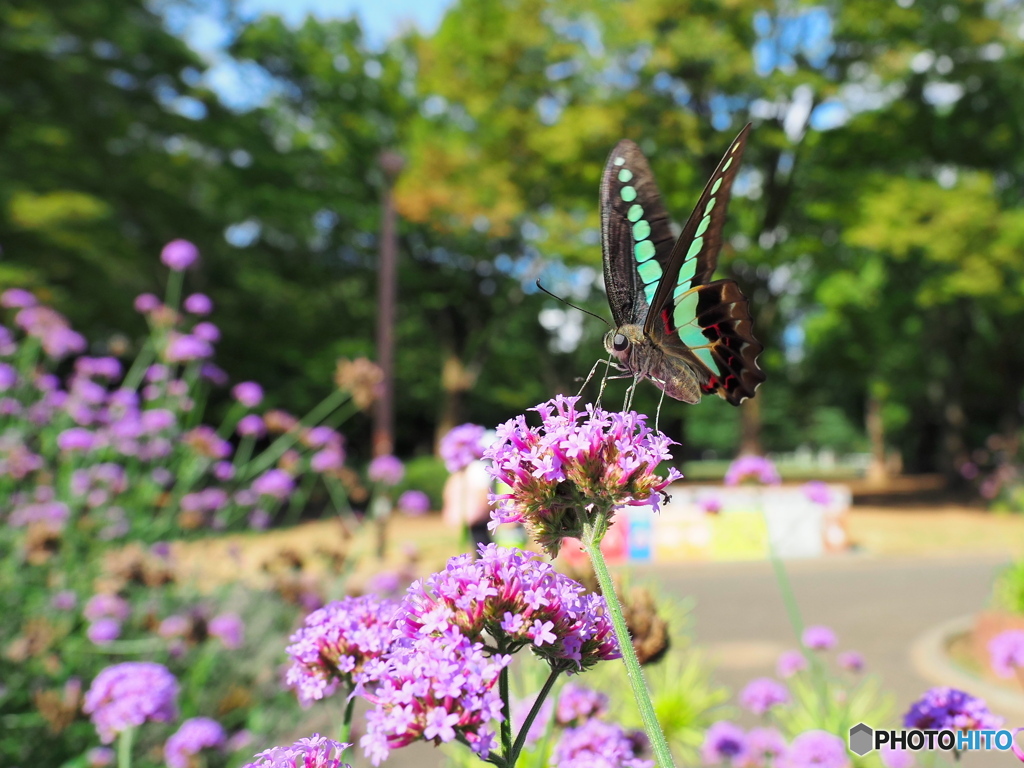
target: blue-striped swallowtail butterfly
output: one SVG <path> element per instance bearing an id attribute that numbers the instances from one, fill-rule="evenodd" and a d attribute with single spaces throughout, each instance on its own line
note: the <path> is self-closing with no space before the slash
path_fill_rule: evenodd
<path id="1" fill-rule="evenodd" d="M 604 273 L 607 294 L 616 327 L 607 333 L 603 343 L 620 368 L 638 380 L 648 378 L 668 396 L 689 403 L 698 403 L 702 394 L 717 394 L 735 406 L 751 396 L 765 377 L 756 360 L 763 347 L 752 335 L 752 320 L 747 301 L 734 281 L 726 279 L 712 280 L 718 258 L 729 197 L 750 129 L 749 123 L 731 144 L 704 189 L 678 238 L 674 237 L 648 161 L 634 141 L 622 140 L 612 150 L 601 178 L 600 195 Z"/>

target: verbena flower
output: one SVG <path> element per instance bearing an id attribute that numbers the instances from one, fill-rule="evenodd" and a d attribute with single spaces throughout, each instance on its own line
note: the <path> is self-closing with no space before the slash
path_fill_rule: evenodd
<path id="1" fill-rule="evenodd" d="M 261 495 L 267 495 L 279 500 L 287 498 L 292 492 L 295 486 L 293 478 L 285 471 L 278 469 L 270 469 L 255 479 L 252 484 L 252 490 Z"/>
<path id="2" fill-rule="evenodd" d="M 988 647 L 991 668 L 999 676 L 1005 678 L 1013 677 L 1016 668 L 1024 666 L 1024 630 L 1008 630 L 997 635 L 989 642 Z"/>
<path id="3" fill-rule="evenodd" d="M 199 293 L 195 293 L 186 297 L 183 303 L 183 307 L 187 312 L 197 315 L 207 315 L 212 311 L 213 307 L 212 301 L 207 295 Z"/>
<path id="4" fill-rule="evenodd" d="M 570 683 L 565 686 L 559 695 L 556 711 L 556 722 L 563 726 L 579 726 L 587 720 L 594 717 L 599 717 L 607 711 L 608 696 L 603 693 L 583 686 Z"/>
<path id="5" fill-rule="evenodd" d="M 259 415 L 253 414 L 249 414 L 240 419 L 236 428 L 237 432 L 242 436 L 259 437 L 266 433 L 266 428 L 263 420 Z"/>
<path id="6" fill-rule="evenodd" d="M 493 462 L 490 473 L 511 488 L 511 493 L 493 495 L 492 529 L 501 523 L 523 523 L 551 556 L 556 555 L 563 537 L 582 537 L 584 524 L 604 516 L 609 523 L 616 509 L 629 505 L 649 505 L 657 511 L 663 489 L 682 475 L 673 468 L 663 477 L 654 473 L 660 463 L 670 458 L 668 448 L 674 441 L 647 428 L 645 416 L 632 412 L 614 413 L 589 405 L 582 411 L 575 408 L 579 398 L 559 396 L 534 408 L 541 418 L 540 427 L 530 427 L 522 415 L 498 427 L 496 440 L 484 453 Z"/>
<path id="7" fill-rule="evenodd" d="M 803 486 L 804 493 L 809 500 L 817 504 L 824 506 L 828 506 L 831 502 L 831 493 L 827 484 L 821 481 L 810 481 Z"/>
<path id="8" fill-rule="evenodd" d="M 829 650 L 835 647 L 837 643 L 837 639 L 834 631 L 824 626 L 819 625 L 807 627 L 802 634 L 802 642 L 804 646 L 810 649 L 820 651 Z"/>
<path id="9" fill-rule="evenodd" d="M 333 741 L 314 733 L 312 737 L 301 739 L 290 747 L 274 747 L 256 755 L 254 761 L 246 764 L 243 768 L 351 768 L 348 764 L 341 762 L 341 754 L 352 744 Z"/>
<path id="10" fill-rule="evenodd" d="M 807 668 L 807 660 L 800 651 L 792 650 L 781 653 L 778 659 L 776 668 L 779 676 L 786 678 L 790 677 Z"/>
<path id="11" fill-rule="evenodd" d="M 164 748 L 164 758 L 168 768 L 189 768 L 195 764 L 191 758 L 205 749 L 220 748 L 224 746 L 227 737 L 223 727 L 215 720 L 204 717 L 196 717 L 184 721 L 178 730 L 167 739 Z"/>
<path id="12" fill-rule="evenodd" d="M 738 458 L 731 463 L 724 478 L 724 483 L 728 486 L 735 486 L 747 479 L 753 479 L 765 485 L 777 485 L 781 483 L 781 479 L 773 463 L 765 457 L 750 455 L 746 455 Z"/>
<path id="13" fill-rule="evenodd" d="M 708 764 L 731 763 L 738 761 L 747 754 L 747 740 L 746 735 L 741 727 L 729 721 L 718 721 L 711 726 L 706 733 L 701 749 L 701 755 L 704 762 Z"/>
<path id="14" fill-rule="evenodd" d="M 239 403 L 248 408 L 253 408 L 258 406 L 263 400 L 263 388 L 257 383 L 249 381 L 239 383 L 232 388 L 232 394 Z"/>
<path id="15" fill-rule="evenodd" d="M 746 735 L 746 752 L 742 759 L 737 764 L 743 768 L 775 768 L 787 750 L 787 744 L 785 738 L 776 728 L 770 727 L 752 728 Z"/>
<path id="16" fill-rule="evenodd" d="M 417 490 L 407 490 L 399 496 L 396 505 L 399 510 L 409 516 L 420 516 L 427 513 L 430 509 L 430 500 L 425 492 Z"/>
<path id="17" fill-rule="evenodd" d="M 790 698 L 789 691 L 784 685 L 771 678 L 758 678 L 748 683 L 740 694 L 739 699 L 741 706 L 759 716 L 763 715 L 774 706 L 789 704 Z"/>
<path id="18" fill-rule="evenodd" d="M 198 250 L 195 245 L 185 239 L 176 239 L 166 244 L 162 250 L 160 257 L 163 264 L 174 271 L 183 271 L 192 265 L 199 257 Z"/>
<path id="19" fill-rule="evenodd" d="M 858 673 L 863 671 L 865 667 L 865 662 L 864 657 L 860 653 L 853 651 L 840 653 L 837 657 L 837 662 L 841 668 L 851 672 Z"/>
<path id="20" fill-rule="evenodd" d="M 111 618 L 101 618 L 92 622 L 86 630 L 86 636 L 93 643 L 100 646 L 109 644 L 115 640 L 120 636 L 121 629 L 121 625 L 118 620 Z"/>
<path id="21" fill-rule="evenodd" d="M 97 675 L 85 696 L 83 711 L 90 715 L 102 742 L 111 743 L 117 734 L 128 728 L 138 726 L 147 721 L 167 722 L 177 718 L 177 706 L 178 684 L 175 678 L 163 665 L 151 662 L 127 662 L 106 667 Z"/>
<path id="22" fill-rule="evenodd" d="M 60 611 L 68 611 L 74 609 L 77 604 L 77 596 L 75 592 L 71 590 L 62 590 L 53 594 L 50 601 L 53 608 Z"/>
<path id="23" fill-rule="evenodd" d="M 286 651 L 292 660 L 285 677 L 286 684 L 295 689 L 300 703 L 306 705 L 330 695 L 343 683 L 350 693 L 354 685 L 354 675 L 360 672 L 368 661 L 380 657 L 391 643 L 391 621 L 398 607 L 398 602 L 368 595 L 360 597 L 349 597 L 330 603 L 307 616 L 302 627 L 292 635 Z"/>
<path id="24" fill-rule="evenodd" d="M 94 621 L 103 617 L 111 617 L 121 621 L 127 619 L 131 613 L 131 606 L 125 599 L 117 595 L 102 593 L 91 596 L 83 608 L 83 614 L 87 620 Z"/>
<path id="25" fill-rule="evenodd" d="M 391 486 L 397 485 L 401 481 L 404 474 L 404 467 L 401 461 L 393 455 L 385 455 L 374 458 L 371 462 L 368 469 L 368 476 L 370 480 L 384 485 Z"/>
<path id="26" fill-rule="evenodd" d="M 651 768 L 653 761 L 639 758 L 646 741 L 641 732 L 628 733 L 619 725 L 591 718 L 579 727 L 567 729 L 562 735 L 554 749 L 551 761 L 552 768 Z"/>
<path id="27" fill-rule="evenodd" d="M 486 652 L 483 644 L 472 641 L 453 627 L 440 635 L 425 635 L 413 640 L 407 638 L 396 640 L 387 656 L 368 662 L 359 678 L 358 693 L 376 706 L 366 714 L 366 734 L 359 740 L 368 758 L 377 766 L 387 758 L 391 750 L 421 739 L 438 744 L 454 741 L 457 736 L 468 743 L 477 755 L 485 760 L 497 742 L 490 722 L 502 719 L 502 700 L 496 689 L 501 670 L 511 663 L 512 656 Z"/>
<path id="28" fill-rule="evenodd" d="M 879 751 L 879 757 L 884 768 L 912 768 L 915 763 L 913 753 L 907 750 L 893 747 L 885 743 Z"/>
<path id="29" fill-rule="evenodd" d="M 448 472 L 453 473 L 462 469 L 483 456 L 485 447 L 483 443 L 486 431 L 483 426 L 467 423 L 453 428 L 441 439 L 438 447 L 440 456 L 444 461 Z"/>
<path id="30" fill-rule="evenodd" d="M 244 640 L 244 624 L 240 616 L 235 613 L 224 613 L 213 617 L 207 625 L 207 630 L 210 636 L 219 639 L 226 649 L 232 650 L 240 648 Z"/>
<path id="31" fill-rule="evenodd" d="M 95 747 L 90 749 L 86 753 L 86 764 L 91 768 L 106 768 L 115 764 L 116 754 L 113 749 L 106 747 Z"/>
<path id="32" fill-rule="evenodd" d="M 984 701 L 963 691 L 947 687 L 937 687 L 929 690 L 918 700 L 912 704 L 904 717 L 905 728 L 944 730 L 998 730 L 1004 722 L 1003 718 L 990 712 Z"/>
<path id="33" fill-rule="evenodd" d="M 11 288 L 4 291 L 0 296 L 0 306 L 7 308 L 23 308 L 35 306 L 38 302 L 34 295 L 25 289 L 15 288 Z"/>
<path id="34" fill-rule="evenodd" d="M 451 558 L 445 569 L 411 585 L 396 615 L 396 632 L 410 638 L 444 635 L 452 626 L 473 641 L 483 640 L 485 633 L 496 641 L 500 650 L 514 653 L 527 645 L 553 668 L 568 672 L 582 671 L 602 660 L 619 658 L 618 647 L 604 598 L 586 591 L 584 587 L 527 551 L 490 544 L 479 547 L 479 559 L 468 553 Z"/>
<path id="35" fill-rule="evenodd" d="M 846 745 L 843 739 L 831 733 L 821 730 L 811 730 L 800 734 L 794 738 L 779 764 L 781 768 L 848 768 L 851 764 Z"/>

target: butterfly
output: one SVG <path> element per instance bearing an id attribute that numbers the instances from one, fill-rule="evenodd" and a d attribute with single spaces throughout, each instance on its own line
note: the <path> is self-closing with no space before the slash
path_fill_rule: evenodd
<path id="1" fill-rule="evenodd" d="M 600 192 L 604 278 L 615 327 L 605 335 L 604 344 L 618 369 L 632 375 L 635 382 L 648 378 L 668 396 L 689 403 L 698 403 L 702 395 L 715 393 L 735 406 L 753 395 L 765 376 L 756 361 L 763 347 L 754 337 L 748 303 L 734 280 L 713 280 L 729 197 L 751 126 L 747 125 L 732 142 L 704 189 L 678 239 L 674 238 L 648 161 L 635 143 L 625 138 L 611 151 L 602 176 Z"/>

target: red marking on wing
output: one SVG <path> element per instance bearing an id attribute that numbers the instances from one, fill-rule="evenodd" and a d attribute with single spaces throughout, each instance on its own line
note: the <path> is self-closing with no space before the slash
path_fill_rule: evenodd
<path id="1" fill-rule="evenodd" d="M 676 330 L 672 316 L 672 314 L 666 306 L 661 313 L 661 317 L 667 334 L 671 334 Z"/>

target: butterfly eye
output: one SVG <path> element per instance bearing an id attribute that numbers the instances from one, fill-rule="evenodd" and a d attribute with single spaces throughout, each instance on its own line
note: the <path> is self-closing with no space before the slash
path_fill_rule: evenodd
<path id="1" fill-rule="evenodd" d="M 628 339 L 622 334 L 615 334 L 612 344 L 615 351 L 624 351 L 629 345 Z"/>

